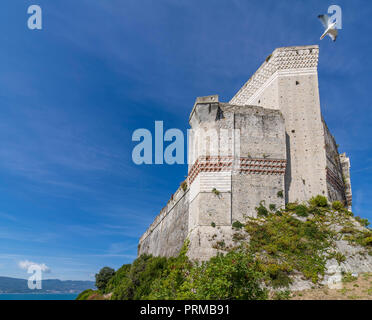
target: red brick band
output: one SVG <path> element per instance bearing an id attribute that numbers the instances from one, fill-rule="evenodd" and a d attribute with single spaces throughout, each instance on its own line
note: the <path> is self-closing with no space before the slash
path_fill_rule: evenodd
<path id="1" fill-rule="evenodd" d="M 245 158 L 241 157 L 239 161 L 238 167 L 236 168 L 239 172 L 253 174 L 284 174 L 286 166 L 286 160 L 282 159 L 259 159 Z M 189 184 L 191 184 L 195 179 L 200 172 L 224 172 L 233 170 L 233 166 L 234 158 L 231 156 L 226 156 L 222 157 L 212 156 L 208 157 L 204 156 L 197 159 L 191 169 L 188 176 Z"/>

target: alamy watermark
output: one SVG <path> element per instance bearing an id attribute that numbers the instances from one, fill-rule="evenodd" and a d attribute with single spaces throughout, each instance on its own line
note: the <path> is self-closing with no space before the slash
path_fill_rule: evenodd
<path id="1" fill-rule="evenodd" d="M 205 128 L 189 129 L 187 131 L 186 138 L 183 131 L 174 128 L 164 131 L 163 121 L 155 121 L 154 130 L 154 136 L 150 130 L 142 128 L 135 130 L 132 135 L 132 141 L 139 143 L 133 148 L 132 155 L 132 159 L 134 163 L 138 165 L 145 164 L 167 164 L 171 165 L 176 164 L 193 164 L 199 156 L 222 157 L 231 157 L 240 158 L 240 129 Z"/>
<path id="2" fill-rule="evenodd" d="M 335 26 L 336 29 L 342 29 L 342 10 L 340 6 L 338 5 L 332 5 L 328 7 L 328 9 L 329 21 L 332 23 L 336 23 Z"/>
<path id="3" fill-rule="evenodd" d="M 45 264 L 43 263 L 41 264 L 29 261 L 30 260 L 19 261 L 19 267 L 22 269 L 27 270 L 27 274 L 31 274 L 28 278 L 27 285 L 30 290 L 41 290 L 42 288 L 42 279 L 43 273 L 47 273 L 51 272 L 50 268 Z"/>
<path id="4" fill-rule="evenodd" d="M 27 12 L 30 16 L 29 16 L 27 21 L 27 25 L 30 30 L 41 30 L 42 28 L 42 10 L 40 6 L 38 5 L 32 5 L 28 7 Z"/>
<path id="5" fill-rule="evenodd" d="M 28 279 L 28 287 L 31 291 L 32 290 L 38 289 L 38 290 L 42 289 L 42 269 L 39 265 L 35 264 L 28 266 L 28 270 L 27 273 L 32 274 Z"/>

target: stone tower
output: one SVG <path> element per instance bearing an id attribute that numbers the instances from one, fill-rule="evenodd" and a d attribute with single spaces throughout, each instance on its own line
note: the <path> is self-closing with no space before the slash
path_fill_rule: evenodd
<path id="1" fill-rule="evenodd" d="M 318 46 L 278 48 L 266 58 L 262 65 L 228 103 L 220 103 L 217 95 L 197 98 L 189 119 L 192 130 L 189 140 L 189 164 L 187 182 L 178 189 L 150 227 L 140 239 L 139 254 L 146 253 L 169 256 L 177 254 L 186 238 L 190 240 L 189 257 L 197 259 L 207 259 L 217 251 L 212 244 L 218 242 L 224 245 L 231 241 L 232 225 L 235 221 L 244 221 L 244 216 L 254 216 L 258 207 L 262 201 L 277 208 L 289 202 L 303 202 L 319 194 L 327 196 L 330 201 L 339 200 L 351 207 L 350 161 L 345 154 L 339 155 L 335 141 L 322 117 L 319 96 L 317 67 L 319 51 Z"/>
<path id="2" fill-rule="evenodd" d="M 246 216 L 253 216 L 257 213 L 255 209 L 263 199 L 267 205 L 271 204 L 278 208 L 284 205 L 284 198 L 277 194 L 284 193 L 285 183 L 284 175 L 286 166 L 286 154 L 284 118 L 279 110 L 267 109 L 256 106 L 239 106 L 218 102 L 218 96 L 210 96 L 197 99 L 191 113 L 189 122 L 193 133 L 190 137 L 189 146 L 189 159 L 188 181 L 189 189 L 188 200 L 189 204 L 188 237 L 190 241 L 190 256 L 195 258 L 212 256 L 215 250 L 211 247 L 210 242 L 213 237 L 221 237 L 220 241 L 228 242 L 231 232 L 231 225 L 236 221 L 244 221 Z"/>
<path id="3" fill-rule="evenodd" d="M 284 116 L 286 132 L 287 156 L 286 187 L 286 202 L 307 201 L 311 196 L 319 194 L 327 195 L 327 176 L 326 172 L 327 162 L 325 134 L 322 120 L 319 97 L 317 68 L 319 51 L 318 46 L 306 46 L 302 47 L 289 47 L 276 49 L 266 60 L 257 71 L 229 102 L 238 105 L 261 105 L 265 107 L 280 110 Z"/>

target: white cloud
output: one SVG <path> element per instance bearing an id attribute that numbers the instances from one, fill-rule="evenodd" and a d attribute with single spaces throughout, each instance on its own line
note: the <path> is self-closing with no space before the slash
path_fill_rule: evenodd
<path id="1" fill-rule="evenodd" d="M 29 267 L 32 266 L 37 266 L 42 272 L 49 273 L 51 272 L 51 270 L 47 265 L 43 263 L 41 264 L 37 263 L 27 260 L 22 260 L 24 261 L 19 261 L 18 265 L 21 269 L 28 270 Z"/>

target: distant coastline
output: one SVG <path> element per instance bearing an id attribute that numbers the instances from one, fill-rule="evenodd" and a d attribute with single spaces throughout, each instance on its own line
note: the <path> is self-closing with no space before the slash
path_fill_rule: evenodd
<path id="1" fill-rule="evenodd" d="M 75 300 L 78 294 L 76 293 L 61 293 L 57 294 L 47 293 L 0 293 L 0 301 L 5 300 Z"/>
<path id="2" fill-rule="evenodd" d="M 19 294 L 36 295 L 45 294 L 53 295 L 70 294 L 77 294 L 82 291 L 89 289 L 94 289 L 95 285 L 93 281 L 64 280 L 54 279 L 46 279 L 42 281 L 42 288 L 37 290 L 30 290 L 28 287 L 28 281 L 25 279 L 14 278 L 8 277 L 0 277 L 0 295 L 7 294 Z"/>

